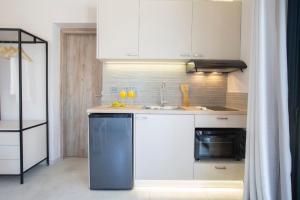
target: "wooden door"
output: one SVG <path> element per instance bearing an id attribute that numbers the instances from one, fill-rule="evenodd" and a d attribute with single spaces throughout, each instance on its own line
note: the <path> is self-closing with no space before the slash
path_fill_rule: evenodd
<path id="1" fill-rule="evenodd" d="M 139 41 L 140 58 L 144 58 L 149 59 L 153 58 L 170 59 L 188 59 L 191 55 L 192 8 L 192 0 L 141 0 L 140 21 L 140 43 Z"/>
<path id="2" fill-rule="evenodd" d="M 61 36 L 61 50 L 62 54 L 61 73 L 61 122 L 63 153 L 63 157 L 87 157 L 88 149 L 88 121 L 87 108 L 95 106 L 100 104 L 101 84 L 102 70 L 101 63 L 96 58 L 96 31 L 88 29 L 78 30 L 71 30 L 63 30 Z"/>

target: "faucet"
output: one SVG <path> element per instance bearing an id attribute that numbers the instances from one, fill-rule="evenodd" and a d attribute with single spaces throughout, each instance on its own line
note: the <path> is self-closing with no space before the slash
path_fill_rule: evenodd
<path id="1" fill-rule="evenodd" d="M 161 101 L 160 103 L 162 107 L 166 105 L 167 104 L 166 97 L 166 83 L 167 82 L 163 81 L 161 87 L 160 93 Z"/>

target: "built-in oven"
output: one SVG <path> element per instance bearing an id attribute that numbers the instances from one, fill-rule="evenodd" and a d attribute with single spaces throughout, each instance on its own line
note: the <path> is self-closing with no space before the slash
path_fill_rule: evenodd
<path id="1" fill-rule="evenodd" d="M 212 159 L 230 159 L 241 160 L 245 158 L 246 134 L 245 129 L 219 128 L 197 128 L 195 131 L 195 144 L 194 148 L 195 148 L 194 152 L 195 160 Z"/>

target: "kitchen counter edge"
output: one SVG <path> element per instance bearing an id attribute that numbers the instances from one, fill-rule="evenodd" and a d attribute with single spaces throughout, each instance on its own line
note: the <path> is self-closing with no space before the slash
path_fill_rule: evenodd
<path id="1" fill-rule="evenodd" d="M 179 114 L 186 115 L 190 114 L 191 115 L 247 115 L 247 111 L 242 110 L 236 111 L 224 111 L 202 110 L 198 110 L 192 107 L 185 108 L 178 110 L 155 110 L 145 109 L 141 106 L 134 106 L 122 108 L 114 108 L 110 106 L 96 106 L 98 107 L 89 108 L 87 111 L 88 114 L 109 113 L 122 113 L 143 114 L 174 114 L 178 115 Z"/>

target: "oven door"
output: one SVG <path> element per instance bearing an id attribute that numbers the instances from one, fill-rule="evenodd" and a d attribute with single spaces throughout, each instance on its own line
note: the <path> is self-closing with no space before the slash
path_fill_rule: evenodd
<path id="1" fill-rule="evenodd" d="M 236 139 L 237 135 L 233 134 L 220 133 L 220 134 L 212 132 L 206 133 L 205 131 L 201 131 L 196 133 L 195 142 L 195 158 L 196 160 L 212 158 L 235 158 L 236 146 L 235 148 L 236 143 Z"/>

